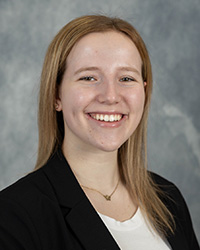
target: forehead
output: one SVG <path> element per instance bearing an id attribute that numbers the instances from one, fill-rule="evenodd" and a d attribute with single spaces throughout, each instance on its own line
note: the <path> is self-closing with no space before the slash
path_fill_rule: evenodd
<path id="1" fill-rule="evenodd" d="M 110 63 L 114 63 L 115 61 L 119 63 L 119 61 L 124 62 L 127 64 L 133 64 L 136 66 L 141 67 L 141 58 L 137 48 L 132 40 L 126 35 L 120 32 L 114 31 L 107 31 L 105 32 L 96 32 L 86 35 L 79 40 L 74 46 L 68 56 L 67 61 L 67 67 L 71 64 L 78 65 L 76 64 L 88 63 L 92 64 L 93 63 L 100 63 L 104 62 L 105 64 Z"/>

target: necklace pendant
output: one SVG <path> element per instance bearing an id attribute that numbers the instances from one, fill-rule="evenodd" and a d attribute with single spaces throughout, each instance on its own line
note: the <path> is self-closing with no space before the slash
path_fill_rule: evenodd
<path id="1" fill-rule="evenodd" d="M 111 196 L 107 195 L 104 195 L 104 197 L 107 201 L 111 201 Z"/>

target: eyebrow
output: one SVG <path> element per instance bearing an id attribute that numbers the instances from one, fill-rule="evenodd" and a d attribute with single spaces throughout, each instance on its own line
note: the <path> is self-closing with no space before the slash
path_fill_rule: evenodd
<path id="1" fill-rule="evenodd" d="M 85 71 L 99 71 L 99 68 L 97 67 L 83 67 L 81 68 L 76 71 L 75 71 L 74 75 L 75 73 L 75 75 Z"/>
<path id="2" fill-rule="evenodd" d="M 121 70 L 133 72 L 139 75 L 141 75 L 141 74 L 135 67 L 123 66 L 118 68 L 120 70 Z"/>
<path id="3" fill-rule="evenodd" d="M 85 71 L 97 71 L 101 70 L 97 67 L 93 67 L 95 66 L 91 67 L 81 67 L 80 69 L 76 70 L 74 74 L 75 74 L 75 75 Z M 139 71 L 134 67 L 124 66 L 116 68 L 119 70 L 122 70 L 127 71 L 134 72 L 140 76 L 141 75 Z"/>

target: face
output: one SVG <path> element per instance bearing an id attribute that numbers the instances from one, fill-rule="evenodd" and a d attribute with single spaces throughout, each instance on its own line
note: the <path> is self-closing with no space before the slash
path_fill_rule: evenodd
<path id="1" fill-rule="evenodd" d="M 59 90 L 59 98 L 57 99 L 58 111 L 63 111 L 64 125 L 65 131 L 64 144 L 74 145 L 85 150 L 100 150 L 109 152 L 117 150 L 131 135 L 139 124 L 143 111 L 145 95 L 144 94 L 144 84 L 141 73 L 142 64 L 140 55 L 135 45 L 128 37 L 121 33 L 113 31 L 99 33 L 92 33 L 87 35 L 77 42 L 71 51 L 67 59 L 65 72 Z"/>

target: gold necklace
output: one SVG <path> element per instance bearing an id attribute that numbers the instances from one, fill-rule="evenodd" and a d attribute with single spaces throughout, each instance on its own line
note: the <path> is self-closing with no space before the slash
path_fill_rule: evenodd
<path id="1" fill-rule="evenodd" d="M 83 185 L 81 185 L 81 187 L 91 190 L 97 192 L 103 196 L 106 200 L 107 201 L 111 201 L 111 198 L 112 196 L 115 192 L 118 186 L 120 179 L 119 179 L 113 191 L 110 195 L 105 195 L 99 191 L 93 188 L 88 187 Z"/>

